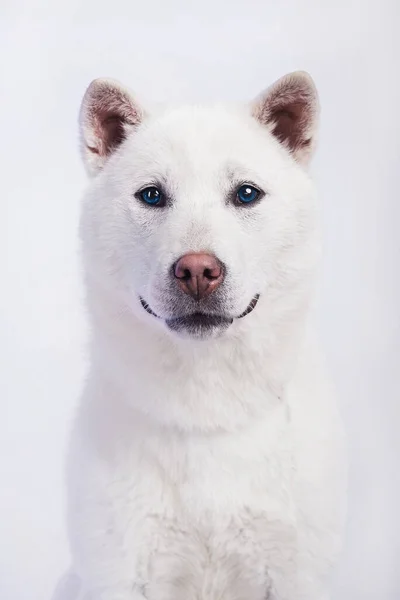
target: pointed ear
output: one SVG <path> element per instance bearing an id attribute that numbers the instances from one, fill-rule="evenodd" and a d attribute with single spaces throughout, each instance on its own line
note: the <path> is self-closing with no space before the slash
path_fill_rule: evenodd
<path id="1" fill-rule="evenodd" d="M 110 79 L 96 79 L 90 84 L 83 98 L 79 117 L 82 155 L 87 170 L 90 175 L 94 175 L 101 169 L 108 158 L 118 147 L 126 137 L 131 129 L 140 124 L 143 118 L 144 114 L 141 108 L 133 99 L 130 93 L 118 83 Z"/>
<path id="2" fill-rule="evenodd" d="M 268 127 L 273 135 L 289 150 L 297 161 L 303 165 L 307 165 L 312 155 L 315 145 L 318 126 L 319 108 L 318 94 L 313 80 L 307 73 L 299 71 L 287 75 L 280 79 L 258 97 L 253 104 L 252 111 L 253 116 L 262 124 Z"/>

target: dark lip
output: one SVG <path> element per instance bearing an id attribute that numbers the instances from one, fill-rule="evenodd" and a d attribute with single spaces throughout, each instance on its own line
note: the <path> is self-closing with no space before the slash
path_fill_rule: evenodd
<path id="1" fill-rule="evenodd" d="M 237 318 L 242 318 L 246 316 L 252 312 L 256 306 L 260 297 L 260 294 L 256 294 L 253 298 L 244 312 L 240 314 Z"/>
<path id="2" fill-rule="evenodd" d="M 140 301 L 142 306 L 146 311 L 149 314 L 157 318 L 160 318 L 156 313 L 152 311 L 148 303 L 140 296 Z"/>
<path id="3" fill-rule="evenodd" d="M 167 320 L 168 323 L 178 322 L 182 323 L 185 321 L 197 322 L 200 324 L 205 324 L 232 323 L 234 319 L 223 315 L 216 315 L 200 312 L 195 312 L 188 315 L 176 317 Z M 245 311 L 238 316 L 237 319 L 243 318 L 252 312 L 256 306 L 260 297 L 260 294 L 256 294 L 252 299 Z M 146 301 L 140 296 L 140 301 L 143 308 L 145 309 L 147 313 L 157 318 L 162 318 L 154 312 Z"/>
<path id="4" fill-rule="evenodd" d="M 166 320 L 166 323 L 169 328 L 175 331 L 179 331 L 186 330 L 194 332 L 205 332 L 217 328 L 228 328 L 232 323 L 234 318 L 230 318 L 216 315 L 211 315 L 199 312 L 195 312 L 183 317 L 180 317 Z"/>

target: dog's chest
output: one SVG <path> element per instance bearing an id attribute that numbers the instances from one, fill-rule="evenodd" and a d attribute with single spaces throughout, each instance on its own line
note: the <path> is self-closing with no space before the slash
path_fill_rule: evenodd
<path id="1" fill-rule="evenodd" d="M 139 545 L 143 549 L 137 557 L 141 578 L 146 585 L 148 599 L 179 598 L 244 600 L 249 597 L 264 600 L 269 584 L 267 569 L 274 570 L 274 562 L 290 563 L 295 546 L 294 511 L 291 491 L 292 455 L 284 411 L 279 411 L 270 418 L 270 423 L 259 423 L 247 432 L 210 438 L 192 436 L 188 438 L 148 439 L 144 446 L 136 481 L 128 512 L 137 511 L 137 516 L 129 523 L 136 522 L 140 531 L 132 531 L 132 545 L 137 547 L 134 537 L 139 535 L 145 543 Z"/>

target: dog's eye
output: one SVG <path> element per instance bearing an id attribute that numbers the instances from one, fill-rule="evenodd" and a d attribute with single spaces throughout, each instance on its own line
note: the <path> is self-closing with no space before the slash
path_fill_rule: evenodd
<path id="1" fill-rule="evenodd" d="M 253 202 L 257 200 L 261 195 L 261 191 L 249 184 L 244 184 L 237 190 L 236 197 L 236 201 L 243 204 L 248 204 Z"/>
<path id="2" fill-rule="evenodd" d="M 154 186 L 150 186 L 140 191 L 138 195 L 143 202 L 149 205 L 154 206 L 162 206 L 164 203 L 164 197 L 162 192 L 158 188 Z"/>

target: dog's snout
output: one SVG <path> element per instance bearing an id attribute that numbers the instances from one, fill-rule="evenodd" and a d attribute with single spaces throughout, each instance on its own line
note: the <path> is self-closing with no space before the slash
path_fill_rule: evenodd
<path id="1" fill-rule="evenodd" d="M 178 284 L 183 291 L 197 300 L 202 299 L 214 292 L 222 283 L 224 276 L 224 269 L 222 263 L 213 255 L 205 253 L 193 253 L 184 255 L 174 264 L 173 269 L 174 276 Z"/>

